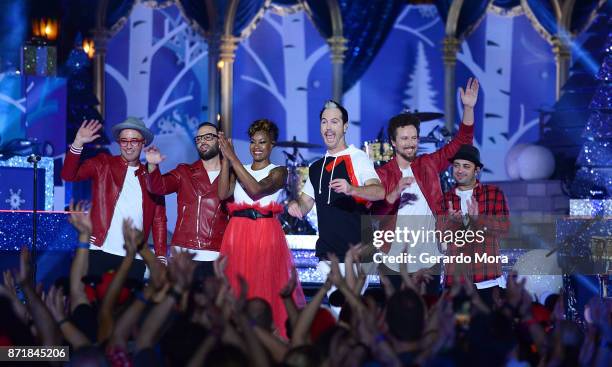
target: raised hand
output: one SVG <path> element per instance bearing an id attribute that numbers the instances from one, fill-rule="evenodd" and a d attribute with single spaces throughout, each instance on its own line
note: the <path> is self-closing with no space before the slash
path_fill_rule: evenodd
<path id="1" fill-rule="evenodd" d="M 75 206 L 73 201 L 71 200 L 69 207 L 70 215 L 68 220 L 75 228 L 79 233 L 79 241 L 85 243 L 89 241 L 89 238 L 92 232 L 92 224 L 90 214 L 87 210 L 89 205 L 86 201 L 79 201 Z"/>
<path id="2" fill-rule="evenodd" d="M 473 108 L 476 103 L 478 98 L 479 84 L 477 78 L 469 78 L 465 90 L 460 87 L 459 90 L 461 99 L 464 107 L 469 107 Z"/>
<path id="3" fill-rule="evenodd" d="M 518 312 L 521 304 L 525 298 L 531 299 L 531 297 L 525 288 L 525 285 L 527 280 L 524 276 L 520 281 L 516 281 L 518 276 L 516 272 L 512 272 L 507 282 L 507 290 L 506 295 L 507 302 L 511 307 L 514 311 Z"/>
<path id="4" fill-rule="evenodd" d="M 225 273 L 225 269 L 227 265 L 228 259 L 225 255 L 220 254 L 218 258 L 214 260 L 213 265 L 214 273 L 217 279 L 219 279 L 224 282 L 228 282 L 227 277 Z"/>
<path id="5" fill-rule="evenodd" d="M 467 201 L 467 203 L 468 215 L 473 218 L 475 218 L 478 216 L 479 212 L 478 201 L 473 197 Z"/>
<path id="6" fill-rule="evenodd" d="M 339 288 L 340 288 L 340 285 L 344 284 L 345 280 L 341 273 L 339 266 L 339 261 L 336 255 L 332 253 L 328 253 L 328 258 L 330 261 L 330 271 L 328 277 L 331 282 Z"/>
<path id="7" fill-rule="evenodd" d="M 0 296 L 4 296 L 11 300 L 14 310 L 16 314 L 24 323 L 27 322 L 28 316 L 28 312 L 26 306 L 22 303 L 18 297 L 15 282 L 13 275 L 10 270 L 5 270 L 3 273 L 3 282 L 0 286 Z"/>
<path id="8" fill-rule="evenodd" d="M 173 248 L 173 253 L 168 265 L 168 274 L 170 279 L 173 283 L 175 288 L 181 291 L 185 291 L 189 289 L 192 281 L 195 268 L 197 264 L 192 260 L 195 255 L 185 251 L 178 251 Z"/>
<path id="9" fill-rule="evenodd" d="M 166 159 L 166 156 L 161 154 L 160 150 L 155 146 L 150 146 L 144 149 L 147 163 L 151 165 L 157 165 L 159 164 Z"/>
<path id="10" fill-rule="evenodd" d="M 223 157 L 224 158 L 233 163 L 236 162 L 240 162 L 235 152 L 231 139 L 226 138 L 223 132 L 218 132 L 218 138 L 219 148 Z"/>
<path id="11" fill-rule="evenodd" d="M 127 254 L 134 256 L 142 247 L 144 244 L 144 236 L 143 232 L 133 226 L 133 222 L 131 218 L 126 218 L 123 222 L 124 247 L 126 250 Z"/>
<path id="12" fill-rule="evenodd" d="M 298 276 L 297 271 L 294 266 L 293 268 L 292 266 L 290 277 L 288 281 L 283 288 L 282 288 L 280 292 L 280 296 L 283 298 L 287 298 L 291 297 L 293 293 L 297 286 L 297 280 Z"/>
<path id="13" fill-rule="evenodd" d="M 20 266 L 19 271 L 17 275 L 17 279 L 18 283 L 22 286 L 33 286 L 32 274 L 31 270 L 30 257 L 30 252 L 27 246 L 22 246 L 20 253 Z"/>
<path id="14" fill-rule="evenodd" d="M 65 319 L 67 315 L 65 305 L 66 297 L 65 297 L 62 289 L 54 285 L 50 289 L 44 301 L 52 316 L 56 322 Z"/>
<path id="15" fill-rule="evenodd" d="M 287 207 L 289 215 L 296 218 L 303 219 L 303 216 L 302 211 L 298 202 L 294 200 L 290 201 Z"/>
<path id="16" fill-rule="evenodd" d="M 458 222 L 462 222 L 463 220 L 463 215 L 460 209 L 455 209 L 454 210 L 452 201 L 448 201 L 448 217 L 453 221 Z"/>
<path id="17" fill-rule="evenodd" d="M 82 124 L 78 130 L 74 141 L 72 145 L 76 148 L 80 148 L 85 144 L 92 142 L 101 136 L 98 132 L 99 132 L 103 125 L 97 120 L 85 120 Z"/>
<path id="18" fill-rule="evenodd" d="M 386 200 L 387 202 L 392 204 L 396 202 L 400 197 L 403 190 L 411 185 L 415 182 L 415 181 L 414 177 L 410 176 L 408 177 L 403 177 L 399 179 L 397 184 L 393 190 L 386 196 Z"/>
<path id="19" fill-rule="evenodd" d="M 6 295 L 8 297 L 12 299 L 17 297 L 17 293 L 14 279 L 13 275 L 10 270 L 6 270 L 4 271 L 3 272 L 3 283 L 0 287 L 0 294 Z"/>

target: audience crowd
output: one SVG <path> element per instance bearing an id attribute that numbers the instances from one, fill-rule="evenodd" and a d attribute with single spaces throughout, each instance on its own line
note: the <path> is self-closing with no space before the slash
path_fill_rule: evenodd
<path id="1" fill-rule="evenodd" d="M 36 285 L 31 275 L 30 254 L 26 246 L 21 251 L 19 269 L 5 269 L 0 287 L 0 346 L 50 346 L 69 345 L 71 366 L 342 366 L 612 366 L 612 302 L 595 298 L 588 304 L 585 324 L 566 320 L 562 294 L 550 297 L 544 305 L 535 302 L 514 274 L 510 276 L 505 291 L 495 294 L 491 305 L 484 302 L 471 282 L 457 282 L 435 299 L 422 293 L 431 277 L 425 270 L 411 276 L 401 268 L 401 286 L 396 290 L 387 278 L 381 277 L 382 286 L 360 293 L 366 277 L 363 273 L 350 271 L 358 260 L 360 247 L 352 247 L 343 260 L 348 270 L 344 277 L 340 272 L 338 258 L 330 253 L 331 270 L 326 281 L 303 308 L 299 309 L 291 297 L 298 283 L 295 271 L 280 294 L 287 311 L 286 329 L 288 338 L 275 331 L 271 306 L 263 299 L 245 299 L 249 284 L 241 280 L 239 289 L 231 289 L 224 273 L 228 260 L 222 257 L 214 262 L 215 276 L 194 279 L 196 263 L 188 253 L 175 252 L 164 265 L 143 242 L 143 234 L 126 221 L 123 226 L 126 255 L 118 269 L 98 279 L 88 277 L 88 247 L 83 245 L 76 248 L 68 280 L 57 280 L 48 290 Z M 71 207 L 70 223 L 78 230 L 80 241 L 86 243 L 91 233 L 91 222 L 84 205 L 80 203 Z M 150 273 L 146 285 L 129 281 L 128 272 L 137 254 L 144 259 Z M 338 289 L 335 299 L 343 307 L 337 320 L 326 305 L 326 293 L 333 286 Z"/>

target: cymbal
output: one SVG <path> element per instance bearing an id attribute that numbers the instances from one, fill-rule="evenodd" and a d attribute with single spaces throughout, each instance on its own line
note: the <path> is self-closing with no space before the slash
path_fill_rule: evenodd
<path id="1" fill-rule="evenodd" d="M 295 140 L 290 140 L 292 141 L 282 141 L 276 142 L 275 146 L 279 147 L 294 148 L 318 148 L 323 147 L 320 145 L 311 143 L 303 142 Z"/>
<path id="2" fill-rule="evenodd" d="M 416 112 L 411 114 L 415 115 L 421 122 L 435 120 L 444 117 L 444 113 L 430 112 Z"/>

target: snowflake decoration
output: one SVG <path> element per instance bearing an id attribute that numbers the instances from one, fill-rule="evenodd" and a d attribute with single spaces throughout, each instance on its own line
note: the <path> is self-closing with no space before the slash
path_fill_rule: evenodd
<path id="1" fill-rule="evenodd" d="M 421 5 L 417 7 L 420 14 L 423 18 L 433 18 L 437 16 L 438 16 L 438 12 L 435 6 L 436 5 Z"/>
<path id="2" fill-rule="evenodd" d="M 9 204 L 12 210 L 19 210 L 21 206 L 21 205 L 25 203 L 25 200 L 21 198 L 21 189 L 18 189 L 16 193 L 11 189 L 9 189 L 10 193 L 10 194 L 9 198 L 4 201 Z"/>

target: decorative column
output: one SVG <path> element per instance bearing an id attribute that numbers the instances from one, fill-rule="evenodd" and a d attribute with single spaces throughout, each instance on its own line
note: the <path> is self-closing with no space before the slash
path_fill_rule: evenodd
<path id="1" fill-rule="evenodd" d="M 332 93 L 333 99 L 339 103 L 342 103 L 343 91 L 343 74 L 344 52 L 348 49 L 346 45 L 348 40 L 341 36 L 333 36 L 327 40 L 331 51 L 332 69 Z"/>
<path id="2" fill-rule="evenodd" d="M 460 41 L 456 37 L 450 36 L 446 36 L 443 41 L 444 82 L 444 110 L 446 123 L 445 126 L 449 132 L 453 132 L 454 128 L 454 123 L 456 112 L 456 103 L 455 99 L 456 95 L 455 84 L 455 77 L 457 54 L 460 45 Z"/>
<path id="3" fill-rule="evenodd" d="M 108 4 L 109 0 L 101 0 L 97 2 L 95 17 L 95 28 L 93 29 L 95 53 L 94 55 L 93 70 L 93 83 L 94 93 L 99 102 L 98 110 L 103 122 L 105 119 L 105 59 L 107 44 L 109 37 L 109 32 L 105 27 Z"/>
<path id="4" fill-rule="evenodd" d="M 233 93 L 233 65 L 235 58 L 235 51 L 237 48 L 237 38 L 233 36 L 223 35 L 221 38 L 220 51 L 221 73 L 221 125 L 223 130 L 227 137 L 231 137 L 232 129 L 232 115 Z"/>
<path id="5" fill-rule="evenodd" d="M 102 120 L 105 121 L 105 59 L 107 47 L 108 35 L 108 31 L 104 29 L 94 29 L 94 38 L 95 52 L 93 60 L 93 83 L 94 93 L 99 102 L 98 109 Z"/>
<path id="6" fill-rule="evenodd" d="M 562 87 L 566 82 L 568 78 L 570 65 L 571 53 L 569 48 L 566 42 L 559 36 L 555 36 L 552 40 L 553 52 L 555 56 L 556 70 L 556 99 L 559 100 L 562 95 Z"/>
<path id="7" fill-rule="evenodd" d="M 208 121 L 214 124 L 218 124 L 219 104 L 219 74 L 220 38 L 220 33 L 214 32 L 207 37 L 208 49 Z"/>

